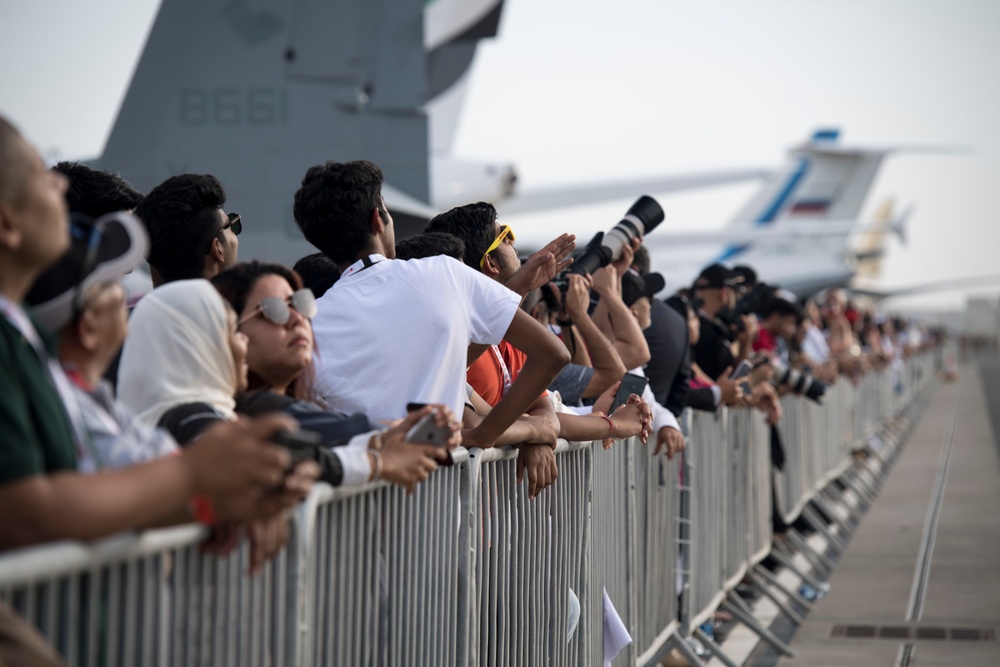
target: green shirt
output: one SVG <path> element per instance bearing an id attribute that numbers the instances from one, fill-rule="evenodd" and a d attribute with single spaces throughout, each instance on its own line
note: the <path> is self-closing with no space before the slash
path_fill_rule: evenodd
<path id="1" fill-rule="evenodd" d="M 50 377 L 46 361 L 41 359 L 29 341 L 4 317 L 0 317 L 0 484 L 63 470 L 75 471 L 77 466 L 71 425 L 60 397 Z"/>

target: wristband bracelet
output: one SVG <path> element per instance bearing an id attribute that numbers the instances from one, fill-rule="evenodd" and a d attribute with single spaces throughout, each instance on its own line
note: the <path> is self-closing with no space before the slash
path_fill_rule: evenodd
<path id="1" fill-rule="evenodd" d="M 191 500 L 190 507 L 191 512 L 199 523 L 210 526 L 215 525 L 217 521 L 210 498 L 206 496 L 196 496 Z"/>
<path id="2" fill-rule="evenodd" d="M 607 438 L 614 438 L 614 435 L 613 435 L 615 427 L 614 423 L 610 416 L 601 415 L 602 418 L 606 420 L 609 424 L 610 429 Z"/>
<path id="3" fill-rule="evenodd" d="M 373 462 L 372 466 L 373 470 L 369 481 L 377 481 L 381 479 L 383 468 L 383 460 L 380 451 L 373 449 L 368 452 L 369 456 Z"/>

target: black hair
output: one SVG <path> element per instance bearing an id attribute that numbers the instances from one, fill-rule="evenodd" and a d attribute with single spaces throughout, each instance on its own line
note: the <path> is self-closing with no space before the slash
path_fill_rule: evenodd
<path id="1" fill-rule="evenodd" d="M 281 264 L 260 262 L 255 260 L 250 262 L 241 262 L 228 269 L 222 271 L 211 278 L 211 282 L 222 296 L 233 308 L 238 316 L 242 314 L 246 307 L 247 298 L 259 279 L 267 275 L 276 275 L 286 280 L 294 292 L 304 287 L 302 278 L 294 271 Z M 314 401 L 314 368 L 311 363 L 288 386 L 285 394 L 299 400 Z M 251 370 L 248 370 L 249 390 L 267 389 L 266 382 Z"/>
<path id="2" fill-rule="evenodd" d="M 300 275 L 305 286 L 310 288 L 317 299 L 321 296 L 340 279 L 341 273 L 336 264 L 328 257 L 320 252 L 300 258 L 292 269 Z"/>
<path id="3" fill-rule="evenodd" d="M 396 258 L 402 260 L 423 258 L 444 255 L 449 256 L 460 261 L 464 261 L 465 245 L 461 238 L 449 233 L 439 232 L 426 232 L 412 236 L 396 244 Z"/>
<path id="4" fill-rule="evenodd" d="M 431 219 L 424 229 L 423 233 L 442 232 L 456 236 L 465 243 L 464 262 L 476 271 L 481 271 L 480 262 L 486 251 L 496 238 L 496 230 L 495 225 L 499 215 L 492 204 L 483 201 L 454 208 Z"/>
<path id="5" fill-rule="evenodd" d="M 383 205 L 381 191 L 384 178 L 381 170 L 375 165 L 364 160 L 345 163 L 328 162 L 310 168 L 306 173 L 294 198 L 294 217 L 299 228 L 310 243 L 339 265 L 352 263 L 372 243 L 371 213 L 377 209 L 384 222 L 388 223 L 388 214 Z"/>
<path id="6" fill-rule="evenodd" d="M 225 202 L 225 193 L 218 179 L 211 175 L 183 174 L 169 178 L 151 190 L 137 205 L 133 212 L 144 222 L 150 237 L 149 264 L 158 272 L 164 283 L 178 280 L 202 278 L 204 274 L 204 258 L 210 247 L 212 239 L 217 236 L 222 226 L 218 213 Z"/>
<path id="7" fill-rule="evenodd" d="M 94 218 L 114 212 L 134 209 L 144 195 L 119 175 L 103 170 L 95 169 L 77 162 L 62 161 L 51 169 L 65 175 L 69 183 L 65 196 L 70 211 L 86 214 Z"/>
<path id="8" fill-rule="evenodd" d="M 764 320 L 774 314 L 781 316 L 794 315 L 798 321 L 801 311 L 796 304 L 779 297 L 775 297 L 763 303 L 761 307 L 760 314 Z"/>

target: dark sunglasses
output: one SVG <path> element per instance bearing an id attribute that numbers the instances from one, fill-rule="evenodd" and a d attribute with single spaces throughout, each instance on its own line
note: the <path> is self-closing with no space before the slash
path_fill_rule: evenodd
<path id="1" fill-rule="evenodd" d="M 242 230 L 241 216 L 239 214 L 230 212 L 231 213 L 227 213 L 227 218 L 228 222 L 222 228 L 220 232 L 228 228 L 231 228 L 234 234 L 238 236 Z"/>
<path id="2" fill-rule="evenodd" d="M 285 326 L 291 318 L 291 308 L 307 319 L 311 319 L 315 316 L 317 309 L 315 298 L 311 289 L 305 288 L 295 292 L 287 299 L 282 299 L 278 297 L 264 297 L 252 311 L 239 321 L 238 326 L 255 317 L 259 313 L 271 322 L 279 326 Z"/>
<path id="3" fill-rule="evenodd" d="M 220 228 L 213 238 L 218 238 L 227 229 L 232 229 L 234 235 L 238 236 L 242 230 L 241 216 L 238 213 L 226 213 L 227 218 L 227 222 Z M 211 250 L 211 239 L 205 252 L 208 254 Z"/>

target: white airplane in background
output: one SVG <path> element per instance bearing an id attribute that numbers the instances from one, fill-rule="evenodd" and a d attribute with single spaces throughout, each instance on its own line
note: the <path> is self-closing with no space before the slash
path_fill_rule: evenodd
<path id="1" fill-rule="evenodd" d="M 883 157 L 895 149 L 851 149 L 837 146 L 837 131 L 821 131 L 791 153 L 790 162 L 776 174 L 764 169 L 746 169 L 533 191 L 521 187 L 512 164 L 463 160 L 450 153 L 478 40 L 496 36 L 504 0 L 346 0 L 339 3 L 295 0 L 163 0 L 102 156 L 89 163 L 119 173 L 145 191 L 177 173 L 213 173 L 225 185 L 229 206 L 244 216 L 239 256 L 291 263 L 316 250 L 304 240 L 292 217 L 292 198 L 307 167 L 327 161 L 371 160 L 385 172 L 384 197 L 396 223 L 398 238 L 419 232 L 428 218 L 453 206 L 482 200 L 494 202 L 504 215 L 670 192 L 768 178 L 764 188 L 721 233 L 685 235 L 659 228 L 647 236 L 654 268 L 666 276 L 669 290 L 689 283 L 703 265 L 716 261 L 753 264 L 763 279 L 803 292 L 848 282 L 855 262 L 847 240 L 860 229 L 856 219 Z M 549 229 L 518 229 L 518 247 L 540 246 L 563 231 L 575 232 L 581 245 L 598 229 Z M 901 235 L 905 214 L 883 227 Z"/>
<path id="2" fill-rule="evenodd" d="M 291 263 L 316 250 L 304 240 L 292 217 L 292 198 L 307 168 L 327 161 L 370 160 L 385 173 L 384 199 L 395 220 L 399 239 L 421 230 L 427 219 L 456 205 L 483 200 L 500 203 L 516 200 L 521 188 L 512 164 L 463 160 L 450 153 L 477 41 L 496 35 L 504 0 L 347 0 L 337 3 L 302 0 L 163 0 L 102 156 L 87 163 L 119 173 L 145 192 L 173 174 L 213 173 L 227 190 L 227 206 L 244 216 L 239 256 Z M 745 169 L 719 173 L 658 178 L 610 188 L 610 196 L 627 197 L 646 189 L 657 193 L 762 178 L 765 170 Z M 584 202 L 585 188 L 572 192 L 570 201 Z M 540 207 L 554 199 L 536 191 Z"/>
<path id="3" fill-rule="evenodd" d="M 926 150 L 897 148 L 852 148 L 839 145 L 839 130 L 817 130 L 807 142 L 791 150 L 786 164 L 773 175 L 722 231 L 702 233 L 684 233 L 668 230 L 670 216 L 644 238 L 651 257 L 651 269 L 664 275 L 668 293 L 691 284 L 702 268 L 712 263 L 745 264 L 754 268 L 762 281 L 780 285 L 802 296 L 825 288 L 850 285 L 861 259 L 873 260 L 884 252 L 884 236 L 891 233 L 905 241 L 905 225 L 910 209 L 897 216 L 888 213 L 875 225 L 865 225 L 857 219 L 884 157 L 900 150 Z M 518 245 L 524 249 L 539 247 L 550 238 L 555 230 L 536 225 L 527 229 L 517 228 Z M 870 237 L 862 258 L 852 247 L 852 240 L 859 235 Z M 574 230 L 581 245 L 604 228 Z M 501 213 L 517 212 L 517 202 L 509 208 L 500 206 Z"/>

